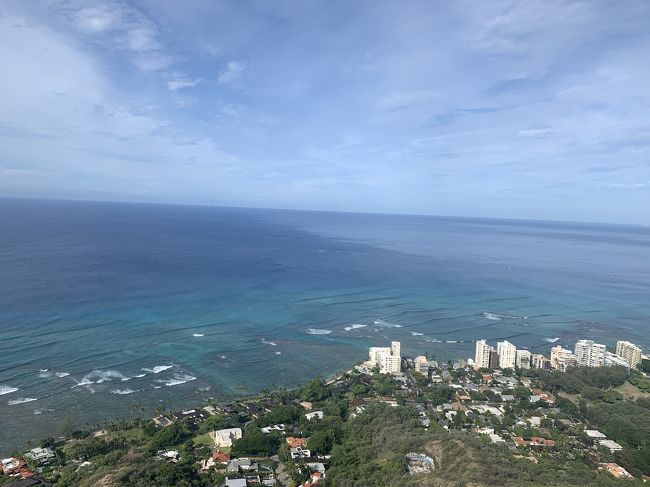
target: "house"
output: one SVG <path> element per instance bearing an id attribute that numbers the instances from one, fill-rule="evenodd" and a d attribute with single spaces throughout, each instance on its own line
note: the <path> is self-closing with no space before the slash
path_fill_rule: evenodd
<path id="1" fill-rule="evenodd" d="M 311 452 L 309 449 L 305 449 L 301 447 L 296 447 L 298 448 L 291 448 L 290 450 L 291 458 L 294 459 L 307 458 L 311 457 Z"/>
<path id="2" fill-rule="evenodd" d="M 12 457 L 1 460 L 1 467 L 3 475 L 13 475 L 19 473 L 21 469 L 25 468 L 26 464 L 24 461 L 15 457 Z"/>
<path id="3" fill-rule="evenodd" d="M 519 447 L 527 446 L 530 447 L 555 447 L 555 441 L 542 438 L 538 437 L 532 437 L 528 439 L 525 439 L 521 437 L 513 437 L 514 443 Z"/>
<path id="4" fill-rule="evenodd" d="M 237 473 L 241 470 L 244 471 L 257 470 L 257 464 L 255 464 L 248 458 L 240 458 L 238 459 L 234 459 L 227 462 L 226 469 L 227 473 Z"/>
<path id="5" fill-rule="evenodd" d="M 307 413 L 305 416 L 307 420 L 311 420 L 314 418 L 322 419 L 324 416 L 324 415 L 323 411 L 313 411 L 315 412 Z"/>
<path id="6" fill-rule="evenodd" d="M 164 427 L 169 426 L 174 423 L 173 422 L 173 421 L 166 417 L 162 415 L 153 418 L 154 423 L 158 426 Z"/>
<path id="7" fill-rule="evenodd" d="M 307 410 L 311 410 L 313 406 L 313 405 L 311 402 L 307 401 L 304 401 L 299 403 L 299 405 L 303 407 L 303 408 Z"/>
<path id="8" fill-rule="evenodd" d="M 247 487 L 247 482 L 245 478 L 240 478 L 234 479 L 226 478 L 223 487 Z"/>
<path id="9" fill-rule="evenodd" d="M 624 468 L 615 463 L 600 463 L 599 466 L 599 470 L 604 470 L 614 477 L 618 479 L 633 479 L 634 477 Z"/>
<path id="10" fill-rule="evenodd" d="M 593 430 L 585 429 L 584 432 L 588 437 L 592 438 L 596 438 L 605 439 L 606 435 L 601 432 L 597 430 Z"/>
<path id="11" fill-rule="evenodd" d="M 275 425 L 269 426 L 261 428 L 261 431 L 266 434 L 270 433 L 271 431 L 275 431 L 284 432 L 285 428 L 285 424 L 277 424 Z"/>
<path id="12" fill-rule="evenodd" d="M 157 452 L 157 457 L 160 459 L 169 461 L 173 462 L 177 462 L 178 460 L 179 452 L 175 450 L 161 450 Z"/>
<path id="13" fill-rule="evenodd" d="M 230 461 L 230 456 L 231 455 L 217 451 L 212 453 L 212 459 L 215 463 L 219 463 L 226 464 Z"/>
<path id="14" fill-rule="evenodd" d="M 49 448 L 35 448 L 26 453 L 25 456 L 28 459 L 36 463 L 41 465 L 48 464 L 50 460 L 54 459 L 56 455 L 52 449 L 48 447 Z"/>
<path id="15" fill-rule="evenodd" d="M 502 394 L 501 397 L 502 401 L 505 402 L 511 402 L 515 401 L 515 397 L 512 395 L 506 394 Z"/>
<path id="16" fill-rule="evenodd" d="M 296 448 L 304 446 L 307 444 L 307 438 L 303 438 L 291 437 L 291 436 L 286 438 L 286 441 L 290 448 Z"/>
<path id="17" fill-rule="evenodd" d="M 533 395 L 537 396 L 543 401 L 550 404 L 554 403 L 555 399 L 552 395 L 545 392 L 539 389 L 535 388 L 534 388 L 530 390 L 533 394 Z"/>
<path id="18" fill-rule="evenodd" d="M 216 447 L 232 447 L 235 440 L 242 438 L 242 432 L 241 428 L 228 428 L 230 429 L 225 429 L 213 431 L 211 435 Z"/>
<path id="19" fill-rule="evenodd" d="M 599 441 L 599 445 L 604 447 L 606 448 L 611 452 L 620 451 L 624 448 L 621 445 L 612 440 L 606 439 L 605 440 L 601 440 Z"/>

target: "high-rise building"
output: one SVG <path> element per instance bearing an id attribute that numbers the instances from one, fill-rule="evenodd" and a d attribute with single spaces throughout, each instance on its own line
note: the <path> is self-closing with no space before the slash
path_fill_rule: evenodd
<path id="1" fill-rule="evenodd" d="M 531 364 L 533 368 L 543 369 L 547 370 L 551 368 L 550 360 L 541 354 L 531 354 Z"/>
<path id="2" fill-rule="evenodd" d="M 499 368 L 499 356 L 497 352 L 497 350 L 492 347 L 489 353 L 489 368 L 491 369 L 495 369 Z"/>
<path id="3" fill-rule="evenodd" d="M 558 346 L 551 348 L 550 363 L 551 368 L 562 371 L 566 371 L 567 367 L 576 366 L 577 362 L 575 354 L 569 350 L 562 347 L 558 345 Z"/>
<path id="4" fill-rule="evenodd" d="M 628 369 L 630 368 L 628 361 L 622 357 L 616 354 L 610 352 L 606 352 L 604 360 L 604 366 L 619 366 L 624 367 Z"/>
<path id="5" fill-rule="evenodd" d="M 633 368 L 637 368 L 641 362 L 642 358 L 642 349 L 634 344 L 628 341 L 617 341 L 616 346 L 616 355 L 623 358 L 628 362 L 629 366 Z"/>
<path id="6" fill-rule="evenodd" d="M 529 369 L 531 366 L 531 360 L 532 354 L 527 350 L 522 350 L 516 349 L 516 366 L 521 369 Z"/>
<path id="7" fill-rule="evenodd" d="M 493 347 L 487 344 L 486 340 L 477 340 L 476 344 L 475 361 L 474 368 L 477 370 L 483 368 L 490 368 L 490 353 L 493 349 Z"/>
<path id="8" fill-rule="evenodd" d="M 401 369 L 400 342 L 391 342 L 391 347 L 371 347 L 369 350 L 369 359 L 367 363 L 370 367 L 378 367 L 381 373 L 399 373 Z"/>
<path id="9" fill-rule="evenodd" d="M 512 344 L 507 341 L 497 342 L 497 351 L 499 358 L 499 368 L 504 369 L 511 368 L 515 368 L 516 358 L 516 347 Z"/>
<path id="10" fill-rule="evenodd" d="M 604 365 L 606 346 L 602 344 L 598 344 L 591 340 L 579 340 L 575 345 L 575 351 L 576 361 L 578 366 L 595 367 L 599 367 Z"/>
<path id="11" fill-rule="evenodd" d="M 427 356 L 417 356 L 414 360 L 414 365 L 415 371 L 425 376 L 428 376 L 429 370 L 429 363 L 426 357 Z"/>

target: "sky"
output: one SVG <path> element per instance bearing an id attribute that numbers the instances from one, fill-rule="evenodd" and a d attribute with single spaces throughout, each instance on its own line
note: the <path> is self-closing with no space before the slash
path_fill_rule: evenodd
<path id="1" fill-rule="evenodd" d="M 2 0 L 0 8 L 0 196 L 124 201 L 610 222 L 650 225 L 650 2 L 642 0 L 588 1 L 348 1 L 158 0 L 124 1 Z"/>

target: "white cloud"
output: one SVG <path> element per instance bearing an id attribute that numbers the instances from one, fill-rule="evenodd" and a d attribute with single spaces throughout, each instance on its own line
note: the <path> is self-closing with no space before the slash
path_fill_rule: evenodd
<path id="1" fill-rule="evenodd" d="M 548 135 L 552 133 L 552 129 L 547 127 L 541 128 L 534 128 L 521 130 L 517 133 L 521 137 L 542 137 Z"/>
<path id="2" fill-rule="evenodd" d="M 427 103 L 432 101 L 436 97 L 436 93 L 429 91 L 412 91 L 410 92 L 404 92 L 396 93 L 383 97 L 380 101 L 380 107 L 385 110 L 393 110 L 403 108 L 417 104 Z"/>
<path id="3" fill-rule="evenodd" d="M 95 33 L 108 31 L 117 27 L 121 19 L 120 11 L 116 9 L 109 9 L 105 6 L 100 6 L 98 7 L 91 7 L 83 8 L 77 12 L 76 21 L 79 28 L 85 31 Z"/>
<path id="4" fill-rule="evenodd" d="M 247 63 L 244 61 L 229 61 L 226 66 L 219 74 L 217 80 L 219 84 L 231 84 L 236 82 L 240 79 L 244 72 L 247 67 Z"/>
<path id="5" fill-rule="evenodd" d="M 186 88 L 190 88 L 196 86 L 204 80 L 202 78 L 198 78 L 194 79 L 185 77 L 179 77 L 167 81 L 167 86 L 170 91 L 175 91 Z"/>

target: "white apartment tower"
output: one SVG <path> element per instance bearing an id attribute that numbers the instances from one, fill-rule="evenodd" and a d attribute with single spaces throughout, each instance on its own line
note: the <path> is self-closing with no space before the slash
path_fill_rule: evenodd
<path id="1" fill-rule="evenodd" d="M 483 368 L 490 368 L 490 352 L 494 351 L 493 347 L 487 344 L 486 340 L 477 340 L 476 344 L 475 361 L 474 368 L 477 370 Z"/>
<path id="2" fill-rule="evenodd" d="M 531 362 L 532 354 L 527 350 L 521 350 L 517 349 L 516 352 L 516 366 L 521 369 L 529 369 L 531 366 Z"/>
<path id="3" fill-rule="evenodd" d="M 565 371 L 569 367 L 577 365 L 576 357 L 573 352 L 558 345 L 552 348 L 550 358 L 550 364 L 551 368 L 556 370 Z"/>
<path id="4" fill-rule="evenodd" d="M 604 365 L 605 358 L 606 346 L 602 344 L 598 344 L 591 340 L 579 340 L 575 345 L 575 353 L 577 365 L 589 367 L 600 367 Z"/>
<path id="5" fill-rule="evenodd" d="M 515 346 L 507 341 L 497 342 L 497 351 L 499 358 L 499 368 L 504 369 L 510 368 L 513 369 L 515 368 L 516 360 L 516 353 L 517 351 Z"/>
<path id="6" fill-rule="evenodd" d="M 381 373 L 392 373 L 392 374 L 401 372 L 400 342 L 391 342 L 391 347 L 371 347 L 369 350 L 369 356 L 368 365 L 379 368 Z"/>
<path id="7" fill-rule="evenodd" d="M 642 349 L 634 344 L 628 341 L 617 341 L 616 346 L 616 355 L 624 359 L 628 363 L 631 368 L 637 368 L 641 362 L 642 358 Z"/>

